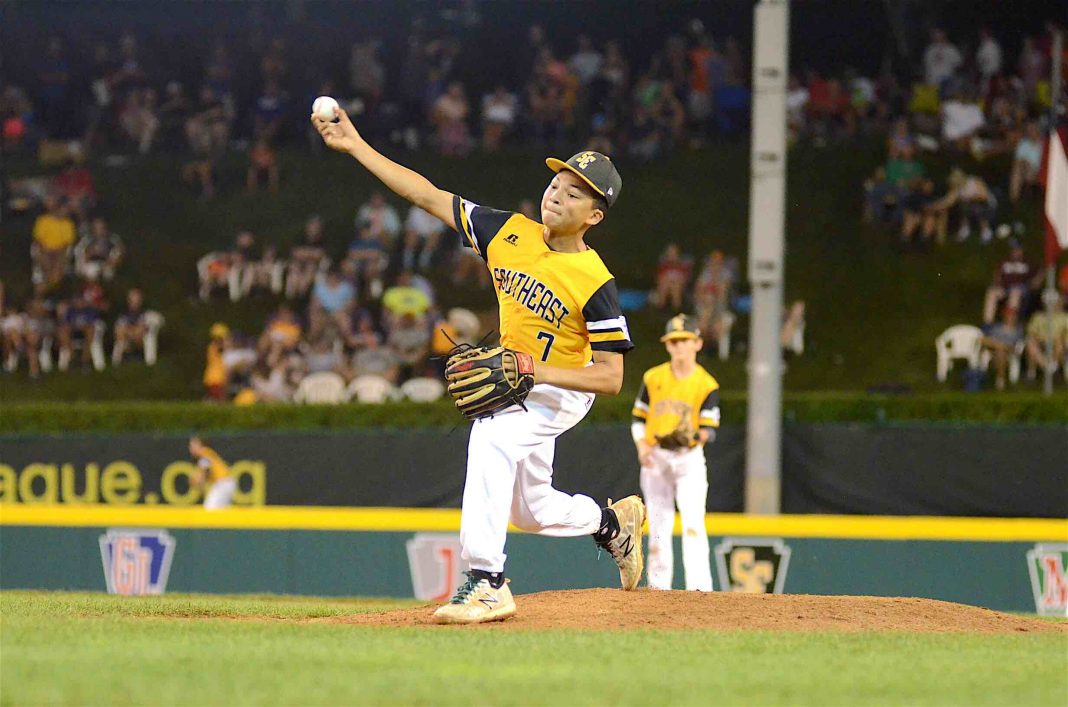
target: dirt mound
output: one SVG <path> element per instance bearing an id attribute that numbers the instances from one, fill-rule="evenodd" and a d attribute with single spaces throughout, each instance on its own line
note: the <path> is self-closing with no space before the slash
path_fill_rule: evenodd
<path id="1" fill-rule="evenodd" d="M 929 599 L 806 595 L 763 595 L 640 590 L 635 592 L 601 589 L 544 592 L 517 596 L 518 616 L 504 622 L 479 626 L 496 630 L 586 629 L 595 630 L 645 629 L 700 629 L 723 630 L 964 632 L 979 633 L 1056 632 L 1068 633 L 1068 623 L 1021 617 L 971 606 Z M 432 606 L 327 619 L 321 621 L 384 626 L 435 626 L 430 620 Z"/>

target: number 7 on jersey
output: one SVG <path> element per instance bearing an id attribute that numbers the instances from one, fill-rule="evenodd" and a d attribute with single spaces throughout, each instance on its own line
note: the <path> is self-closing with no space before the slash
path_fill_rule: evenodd
<path id="1" fill-rule="evenodd" d="M 555 336 L 552 334 L 544 331 L 540 331 L 537 336 L 537 339 L 541 340 L 543 339 L 547 341 L 540 361 L 544 362 L 547 361 L 550 351 L 555 340 Z"/>

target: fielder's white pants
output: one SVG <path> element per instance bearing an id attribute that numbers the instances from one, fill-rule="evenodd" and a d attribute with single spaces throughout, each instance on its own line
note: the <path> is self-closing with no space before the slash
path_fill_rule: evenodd
<path id="1" fill-rule="evenodd" d="M 669 451 L 657 447 L 652 451 L 649 463 L 641 468 L 640 483 L 648 513 L 649 549 L 647 561 L 648 585 L 654 589 L 671 589 L 673 574 L 673 548 L 672 539 L 676 503 L 681 517 L 683 562 L 686 590 L 712 591 L 709 543 L 704 521 L 708 486 L 706 465 L 703 448 L 699 446 L 689 450 Z"/>
<path id="2" fill-rule="evenodd" d="M 467 468 L 462 505 L 461 534 L 462 558 L 471 568 L 492 572 L 503 572 L 506 558 L 504 550 L 509 522 L 527 532 L 558 537 L 590 535 L 600 529 L 601 507 L 590 496 L 565 494 L 551 486 L 556 438 L 579 422 L 587 413 L 594 399 L 594 394 L 571 391 L 540 383 L 533 388 L 526 401 L 527 410 L 513 406 L 494 416 L 473 422 L 469 440 Z"/>
<path id="3" fill-rule="evenodd" d="M 234 495 L 237 489 L 237 483 L 235 478 L 231 476 L 222 479 L 213 483 L 208 491 L 204 501 L 204 508 L 208 510 L 214 510 L 226 508 L 230 506 Z"/>

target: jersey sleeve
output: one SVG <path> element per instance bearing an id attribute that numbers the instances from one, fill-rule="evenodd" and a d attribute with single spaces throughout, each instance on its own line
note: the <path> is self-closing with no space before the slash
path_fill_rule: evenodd
<path id="1" fill-rule="evenodd" d="M 591 296 L 582 310 L 592 350 L 625 353 L 635 347 L 630 339 L 628 326 L 621 310 L 618 293 L 614 279 L 609 279 Z"/>
<path id="2" fill-rule="evenodd" d="M 702 404 L 699 414 L 699 426 L 702 428 L 718 428 L 720 423 L 719 390 L 718 387 L 709 392 Z"/>
<path id="3" fill-rule="evenodd" d="M 632 418 L 634 422 L 646 422 L 648 418 L 649 408 L 649 399 L 647 387 L 643 379 L 632 410 Z"/>
<path id="4" fill-rule="evenodd" d="M 461 237 L 461 244 L 472 249 L 485 260 L 488 246 L 513 213 L 480 206 L 454 194 L 453 201 L 454 220 L 456 224 L 456 228 Z"/>

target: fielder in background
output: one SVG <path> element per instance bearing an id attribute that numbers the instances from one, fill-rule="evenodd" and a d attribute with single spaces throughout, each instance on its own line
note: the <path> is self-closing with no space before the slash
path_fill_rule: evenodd
<path id="1" fill-rule="evenodd" d="M 719 383 L 696 361 L 703 344 L 695 318 L 680 314 L 669 320 L 663 338 L 670 360 L 645 372 L 633 411 L 632 433 L 640 465 L 640 484 L 648 510 L 649 533 L 648 586 L 654 589 L 671 590 L 673 574 L 673 549 L 672 538 L 676 503 L 681 517 L 683 558 L 686 590 L 712 591 L 708 538 L 704 523 L 708 482 L 703 445 L 713 440 L 720 422 Z"/>
<path id="2" fill-rule="evenodd" d="M 218 453 L 208 446 L 198 436 L 192 436 L 189 441 L 189 452 L 194 458 L 198 472 L 192 481 L 193 487 L 202 488 L 208 484 L 203 507 L 208 510 L 224 509 L 230 506 L 237 487 L 236 480 L 232 475 L 228 464 L 222 459 Z"/>
<path id="3" fill-rule="evenodd" d="M 584 418 L 598 393 L 617 395 L 623 382 L 623 354 L 632 347 L 614 280 L 598 254 L 583 241 L 587 230 L 601 222 L 619 195 L 622 180 L 608 156 L 589 150 L 567 160 L 545 160 L 553 175 L 541 198 L 541 222 L 518 213 L 487 208 L 436 187 L 424 177 L 386 158 L 363 140 L 344 111 L 335 108 L 337 123 L 312 115 L 312 122 L 330 148 L 350 155 L 397 194 L 435 216 L 458 233 L 462 243 L 483 259 L 491 273 L 499 305 L 501 341 L 500 347 L 458 346 L 445 371 L 450 393 L 461 412 L 472 420 L 462 507 L 460 542 L 468 578 L 450 602 L 433 613 L 438 623 L 474 623 L 506 619 L 517 612 L 504 572 L 508 521 L 528 532 L 560 537 L 589 535 L 616 560 L 623 589 L 634 589 L 641 579 L 644 506 L 636 495 L 601 508 L 590 496 L 567 494 L 552 487 L 555 439 Z M 501 179 L 507 176 L 509 164 L 500 163 Z"/>

